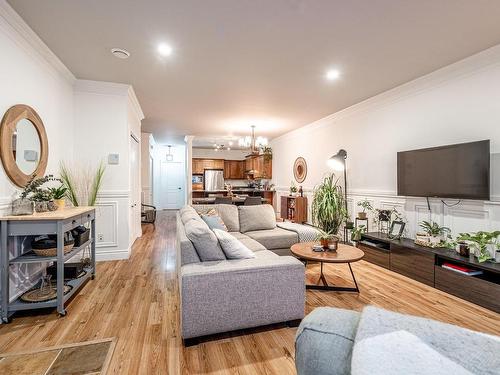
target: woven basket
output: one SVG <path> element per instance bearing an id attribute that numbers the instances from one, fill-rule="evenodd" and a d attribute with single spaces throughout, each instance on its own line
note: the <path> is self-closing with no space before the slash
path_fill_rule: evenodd
<path id="1" fill-rule="evenodd" d="M 33 249 L 34 253 L 39 256 L 52 257 L 57 255 L 57 248 L 50 248 L 48 249 Z M 72 244 L 65 245 L 64 248 L 64 254 L 66 254 L 70 252 L 74 246 L 73 242 Z"/>

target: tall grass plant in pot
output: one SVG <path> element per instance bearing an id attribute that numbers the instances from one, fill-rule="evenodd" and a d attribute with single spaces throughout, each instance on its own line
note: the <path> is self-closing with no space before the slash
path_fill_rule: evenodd
<path id="1" fill-rule="evenodd" d="M 339 230 L 343 223 L 347 218 L 347 214 L 345 206 L 345 200 L 342 187 L 338 183 L 338 178 L 336 178 L 334 174 L 332 174 L 325 177 L 321 183 L 315 187 L 313 194 L 312 209 L 312 213 L 313 223 L 324 232 L 328 233 L 338 239 Z"/>

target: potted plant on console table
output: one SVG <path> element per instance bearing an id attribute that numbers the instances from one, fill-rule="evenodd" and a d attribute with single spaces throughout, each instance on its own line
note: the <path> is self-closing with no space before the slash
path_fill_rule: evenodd
<path id="1" fill-rule="evenodd" d="M 424 231 L 416 233 L 415 243 L 419 245 L 430 247 L 437 247 L 444 242 L 446 234 L 450 233 L 450 229 L 446 227 L 441 226 L 437 223 L 433 221 L 423 221 L 418 224 Z"/>
<path id="2" fill-rule="evenodd" d="M 313 193 L 312 210 L 313 223 L 325 233 L 335 236 L 331 238 L 331 242 L 338 242 L 338 233 L 342 223 L 346 220 L 347 216 L 345 205 L 345 200 L 342 188 L 338 183 L 338 180 L 333 173 L 323 179 L 322 183 L 315 188 Z"/>

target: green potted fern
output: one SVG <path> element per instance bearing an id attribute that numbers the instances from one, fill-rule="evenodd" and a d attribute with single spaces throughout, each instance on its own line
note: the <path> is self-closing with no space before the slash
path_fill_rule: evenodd
<path id="1" fill-rule="evenodd" d="M 339 238 L 338 233 L 342 223 L 346 220 L 347 215 L 342 187 L 338 184 L 338 180 L 333 173 L 330 175 L 325 177 L 323 180 L 313 191 L 312 212 L 313 223 L 325 233 L 331 235 L 330 242 L 334 247 L 338 244 Z"/>

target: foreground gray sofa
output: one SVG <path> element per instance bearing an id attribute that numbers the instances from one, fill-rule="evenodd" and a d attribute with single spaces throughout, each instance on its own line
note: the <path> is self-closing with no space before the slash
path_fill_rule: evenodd
<path id="1" fill-rule="evenodd" d="M 177 246 L 181 261 L 178 269 L 181 306 L 181 334 L 187 345 L 197 342 L 193 339 L 201 336 L 283 322 L 296 322 L 304 317 L 305 295 L 305 269 L 303 263 L 291 256 L 279 256 L 265 247 L 263 243 L 279 246 L 287 245 L 291 239 L 288 233 L 275 232 L 271 227 L 269 206 L 256 206 L 240 216 L 241 208 L 231 205 L 212 205 L 208 206 L 196 206 L 197 212 L 215 208 L 227 227 L 229 232 L 254 252 L 255 258 L 250 259 L 202 261 L 195 247 L 186 234 L 186 224 L 191 220 L 202 220 L 192 207 L 186 206 L 177 215 Z M 276 236 L 261 234 L 267 225 Z M 252 232 L 259 232 L 258 238 L 266 238 L 260 241 L 251 237 Z M 257 224 L 249 222 L 255 215 L 259 218 Z M 242 229 L 247 232 L 241 234 Z"/>
<path id="2" fill-rule="evenodd" d="M 417 317 L 404 315 L 373 307 L 366 307 L 361 313 L 353 311 L 333 308 L 318 308 L 304 318 L 298 329 L 296 336 L 296 366 L 298 375 L 335 375 L 339 374 L 368 375 L 391 375 L 402 374 L 409 375 L 426 374 L 441 375 L 500 374 L 500 338 L 479 333 L 455 326 Z"/>

